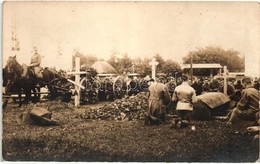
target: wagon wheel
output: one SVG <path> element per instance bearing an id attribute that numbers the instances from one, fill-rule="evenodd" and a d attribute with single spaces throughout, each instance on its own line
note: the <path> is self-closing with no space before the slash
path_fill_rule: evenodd
<path id="1" fill-rule="evenodd" d="M 140 92 L 139 91 L 139 85 L 137 81 L 129 81 L 129 84 L 127 85 L 128 87 L 128 92 L 130 96 L 133 94 Z"/>
<path id="2" fill-rule="evenodd" d="M 141 81 L 143 82 L 139 82 L 139 85 L 141 92 L 148 92 L 149 90 L 148 91 L 149 86 L 148 81 Z"/>
<path id="3" fill-rule="evenodd" d="M 119 76 L 118 76 L 114 79 L 113 86 L 113 93 L 115 97 L 115 98 L 119 98 L 119 99 L 123 98 L 127 93 L 128 95 L 128 86 L 126 82 L 124 81 L 123 77 Z"/>
<path id="4" fill-rule="evenodd" d="M 58 96 L 59 98 L 59 92 L 57 86 L 58 81 L 59 83 L 59 78 L 54 78 L 54 79 L 47 83 L 48 89 L 49 90 L 48 97 L 50 100 L 55 100 Z"/>
<path id="5" fill-rule="evenodd" d="M 66 80 L 68 79 L 63 79 L 59 80 L 56 84 L 56 87 L 58 91 L 60 98 L 61 96 L 62 102 L 70 102 L 72 94 L 71 90 L 70 89 L 72 86 L 73 85 Z"/>
<path id="6" fill-rule="evenodd" d="M 86 103 L 90 103 L 92 104 L 97 102 L 98 100 L 98 90 L 97 86 L 94 81 L 89 80 L 88 78 L 84 77 L 85 78 L 81 79 L 80 84 L 85 87 L 85 89 L 81 89 L 80 95 L 81 93 L 80 99 L 81 103 L 85 104 Z"/>
<path id="7" fill-rule="evenodd" d="M 99 101 L 98 94 L 99 96 L 99 89 L 101 88 L 101 84 L 100 80 L 95 79 L 92 84 L 91 86 L 92 92 L 92 96 L 94 101 L 91 102 L 93 103 L 97 103 L 95 102 Z"/>
<path id="8" fill-rule="evenodd" d="M 108 81 L 104 83 L 105 86 L 104 87 L 106 100 L 113 100 L 115 96 L 114 97 L 113 86 L 113 82 L 112 81 Z"/>

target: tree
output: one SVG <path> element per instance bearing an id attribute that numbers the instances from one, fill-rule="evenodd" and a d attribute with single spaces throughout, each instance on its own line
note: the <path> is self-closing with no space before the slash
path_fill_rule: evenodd
<path id="1" fill-rule="evenodd" d="M 146 75 L 150 75 L 151 73 L 151 65 L 150 67 L 149 62 L 152 60 L 149 58 L 144 58 L 143 60 L 140 57 L 132 59 L 132 70 L 134 65 L 135 74 L 136 73 L 146 76 Z"/>
<path id="2" fill-rule="evenodd" d="M 131 72 L 132 66 L 132 59 L 127 56 L 129 55 L 125 54 L 124 54 L 122 58 L 119 58 L 115 56 L 117 55 L 113 54 L 110 56 L 110 60 L 109 58 L 108 63 L 112 65 L 118 72 L 118 73 L 123 74 L 124 72 L 128 73 L 126 72 Z"/>
<path id="3" fill-rule="evenodd" d="M 174 75 L 176 71 L 177 72 L 181 72 L 181 67 L 178 63 L 173 61 L 170 59 L 169 59 L 165 61 L 163 66 L 162 67 L 162 72 L 168 75 L 170 74 Z"/>
<path id="4" fill-rule="evenodd" d="M 142 74 L 145 75 L 150 75 L 151 77 L 152 70 L 151 69 L 151 65 L 150 67 L 149 62 L 152 60 L 149 58 L 144 58 L 142 62 L 141 69 L 142 67 Z"/>
<path id="5" fill-rule="evenodd" d="M 119 66 L 120 66 L 118 71 L 121 73 L 125 72 L 126 73 L 131 72 L 132 64 L 132 59 L 128 57 L 127 53 L 125 54 L 124 54 L 123 58 L 119 60 Z"/>
<path id="6" fill-rule="evenodd" d="M 194 65 L 196 63 L 220 63 L 221 66 L 227 66 L 227 67 L 230 72 L 237 71 L 243 71 L 244 69 L 244 59 L 240 57 L 240 53 L 238 51 L 232 50 L 225 50 L 219 47 L 208 47 L 204 48 L 200 48 L 196 51 L 192 51 L 188 53 L 188 55 L 183 58 L 184 64 L 190 64 L 191 56 L 192 55 Z"/>
<path id="7" fill-rule="evenodd" d="M 109 59 L 108 62 L 108 63 L 116 69 L 118 65 L 118 60 L 119 60 L 116 56 L 115 54 L 112 54 Z"/>
<path id="8" fill-rule="evenodd" d="M 154 57 L 158 63 L 157 67 L 156 67 L 158 72 L 162 72 L 162 68 L 165 62 L 164 60 L 160 54 L 156 54 Z"/>
<path id="9" fill-rule="evenodd" d="M 84 55 L 81 53 L 77 51 L 76 50 L 72 58 L 73 62 L 73 68 L 75 68 L 75 58 L 77 55 L 80 59 L 80 66 L 89 67 L 97 61 L 97 57 L 96 57 L 92 55 Z"/>
<path id="10" fill-rule="evenodd" d="M 142 72 L 142 68 L 143 60 L 139 57 L 137 58 L 132 59 L 132 65 L 133 63 L 132 68 L 132 72 L 135 73 L 141 73 Z"/>

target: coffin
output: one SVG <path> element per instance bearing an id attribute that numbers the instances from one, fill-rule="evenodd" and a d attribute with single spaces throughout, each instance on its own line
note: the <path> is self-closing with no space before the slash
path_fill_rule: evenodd
<path id="1" fill-rule="evenodd" d="M 202 95 L 197 96 L 197 103 L 195 103 L 193 107 L 192 118 L 194 120 L 209 120 L 213 117 L 211 116 L 222 116 L 227 114 L 227 109 L 229 108 L 230 98 L 224 94 L 220 92 L 210 92 Z"/>

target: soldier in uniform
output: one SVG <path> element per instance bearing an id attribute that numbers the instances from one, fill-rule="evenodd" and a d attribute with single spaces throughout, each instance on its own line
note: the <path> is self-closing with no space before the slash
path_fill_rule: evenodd
<path id="1" fill-rule="evenodd" d="M 41 55 L 38 53 L 36 48 L 34 48 L 34 53 L 32 57 L 31 56 L 31 61 L 29 67 L 33 68 L 36 78 L 39 79 L 43 78 L 43 76 L 41 72 L 41 66 L 40 68 L 41 60 Z"/>
<path id="2" fill-rule="evenodd" d="M 206 93 L 210 91 L 210 84 L 208 80 L 206 79 L 203 84 L 202 87 L 202 93 Z"/>
<path id="3" fill-rule="evenodd" d="M 234 128 L 236 132 L 236 133 L 240 133 L 243 134 L 247 131 L 246 128 L 253 125 L 258 121 L 256 116 L 259 111 L 260 94 L 259 91 L 254 88 L 250 77 L 245 77 L 242 81 L 244 84 L 246 88 L 243 90 L 242 89 L 241 98 L 239 102 L 238 101 L 237 107 L 228 115 L 230 115 L 229 122 Z"/>
<path id="4" fill-rule="evenodd" d="M 241 96 L 241 93 L 244 88 L 244 86 L 242 85 L 240 80 L 239 79 L 236 83 L 235 85 L 234 83 L 235 93 L 235 101 L 236 101 L 240 100 Z"/>
<path id="5" fill-rule="evenodd" d="M 176 87 L 174 93 L 172 97 L 172 101 L 175 102 L 177 102 L 176 111 L 178 118 L 173 120 L 172 125 L 172 127 L 176 127 L 188 126 L 191 120 L 191 114 L 193 110 L 193 104 L 196 103 L 197 100 L 195 91 L 188 83 L 188 77 L 184 75 L 182 77 L 182 84 Z"/>
<path id="6" fill-rule="evenodd" d="M 176 86 L 174 78 L 168 78 L 168 82 L 166 83 L 166 87 L 167 86 L 169 90 L 170 96 L 172 96 L 174 92 L 174 90 Z"/>
<path id="7" fill-rule="evenodd" d="M 165 106 L 170 102 L 170 97 L 168 89 L 166 85 L 162 83 L 156 82 L 152 79 L 149 81 L 153 83 L 149 86 L 149 95 L 148 93 L 149 101 L 149 110 L 146 117 L 145 122 L 146 125 L 153 124 L 158 124 L 164 122 L 165 122 L 166 116 Z"/>

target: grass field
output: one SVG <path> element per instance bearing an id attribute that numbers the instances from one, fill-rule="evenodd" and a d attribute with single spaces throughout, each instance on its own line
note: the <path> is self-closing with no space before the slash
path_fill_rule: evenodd
<path id="1" fill-rule="evenodd" d="M 164 124 L 157 126 L 145 126 L 143 120 L 129 121 L 113 121 L 82 119 L 80 115 L 91 108 L 98 107 L 106 103 L 97 104 L 92 106 L 86 105 L 76 109 L 70 104 L 58 102 L 44 102 L 46 103 L 35 104 L 42 107 L 47 107 L 53 113 L 52 117 L 59 121 L 60 125 L 56 126 L 20 125 L 16 123 L 15 118 L 19 113 L 29 110 L 34 106 L 30 105 L 19 108 L 10 103 L 7 110 L 3 111 L 3 136 L 2 140 L 3 146 L 3 158 L 7 161 L 99 161 L 116 162 L 120 161 L 135 162 L 151 162 L 155 161 L 166 162 L 255 162 L 259 157 L 259 141 L 254 141 L 252 135 L 237 135 L 233 133 L 231 128 L 227 125 L 225 121 L 216 120 L 208 121 L 192 121 L 192 125 L 197 129 L 193 130 L 191 128 L 175 129 L 170 128 L 170 119 Z"/>

